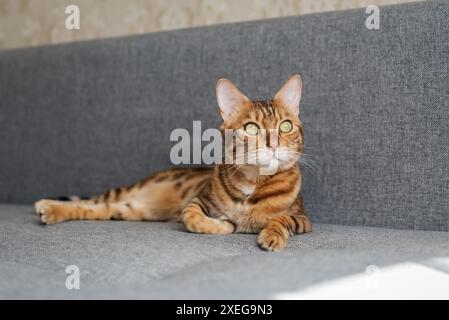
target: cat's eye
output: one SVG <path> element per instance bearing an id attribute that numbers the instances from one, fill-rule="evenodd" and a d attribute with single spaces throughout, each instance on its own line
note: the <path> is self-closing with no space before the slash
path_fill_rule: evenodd
<path id="1" fill-rule="evenodd" d="M 247 123 L 244 128 L 247 133 L 251 135 L 257 135 L 259 131 L 259 128 L 256 124 L 251 122 L 252 123 Z"/>
<path id="2" fill-rule="evenodd" d="M 285 121 L 283 121 L 280 125 L 279 129 L 282 133 L 286 133 L 290 132 L 293 128 L 293 126 L 291 122 L 287 120 Z"/>

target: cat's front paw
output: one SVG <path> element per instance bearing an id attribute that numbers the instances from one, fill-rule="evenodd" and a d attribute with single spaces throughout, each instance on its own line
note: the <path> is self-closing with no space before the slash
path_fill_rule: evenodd
<path id="1" fill-rule="evenodd" d="M 62 221 L 61 217 L 57 212 L 52 200 L 48 200 L 44 199 L 39 201 L 34 204 L 35 211 L 37 215 L 39 222 L 43 224 L 54 224 Z"/>
<path id="2" fill-rule="evenodd" d="M 277 252 L 282 251 L 286 247 L 288 239 L 288 236 L 283 235 L 279 232 L 275 232 L 269 229 L 263 229 L 260 233 L 258 237 L 258 243 L 261 248 L 268 251 L 273 251 Z"/>

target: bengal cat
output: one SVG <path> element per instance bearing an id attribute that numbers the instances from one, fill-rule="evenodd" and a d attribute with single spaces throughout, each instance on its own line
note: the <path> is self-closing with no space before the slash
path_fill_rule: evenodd
<path id="1" fill-rule="evenodd" d="M 248 161 L 241 165 L 231 164 L 217 164 L 212 168 L 176 168 L 158 172 L 132 186 L 112 189 L 102 195 L 85 200 L 60 201 L 45 199 L 35 202 L 35 210 L 42 224 L 53 224 L 69 220 L 181 220 L 188 231 L 207 234 L 258 233 L 258 243 L 262 249 L 273 251 L 280 251 L 286 247 L 289 235 L 311 232 L 312 228 L 311 223 L 304 209 L 301 194 L 301 173 L 298 163 L 303 148 L 304 138 L 302 124 L 299 117 L 302 82 L 300 75 L 293 75 L 284 84 L 271 101 L 251 101 L 229 80 L 221 79 L 217 82 L 216 93 L 220 113 L 223 120 L 221 128 L 222 133 L 227 129 L 236 130 L 236 140 L 244 143 L 249 149 L 245 151 L 244 156 L 246 160 L 253 158 L 256 162 L 250 165 Z M 261 174 L 261 169 L 267 158 L 277 163 L 277 170 L 270 174 Z M 250 150 L 248 140 L 255 138 L 256 143 Z M 233 152 L 237 152 L 235 146 L 237 142 L 233 142 Z"/>

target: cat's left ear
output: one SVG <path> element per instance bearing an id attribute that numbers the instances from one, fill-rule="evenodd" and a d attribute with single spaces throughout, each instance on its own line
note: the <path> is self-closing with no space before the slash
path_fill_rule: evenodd
<path id="1" fill-rule="evenodd" d="M 299 115 L 299 110 L 302 88 L 302 80 L 300 74 L 294 74 L 285 82 L 281 88 L 276 94 L 274 100 L 278 102 L 279 104 L 288 108 L 294 115 Z"/>

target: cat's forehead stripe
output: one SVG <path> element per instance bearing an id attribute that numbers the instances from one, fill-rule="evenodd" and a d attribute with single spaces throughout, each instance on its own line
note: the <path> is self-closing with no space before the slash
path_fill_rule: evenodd
<path id="1" fill-rule="evenodd" d="M 265 101 L 254 101 L 253 104 L 258 110 L 260 110 L 265 118 L 271 118 L 276 115 L 275 109 L 273 106 L 273 102 L 269 100 Z"/>

